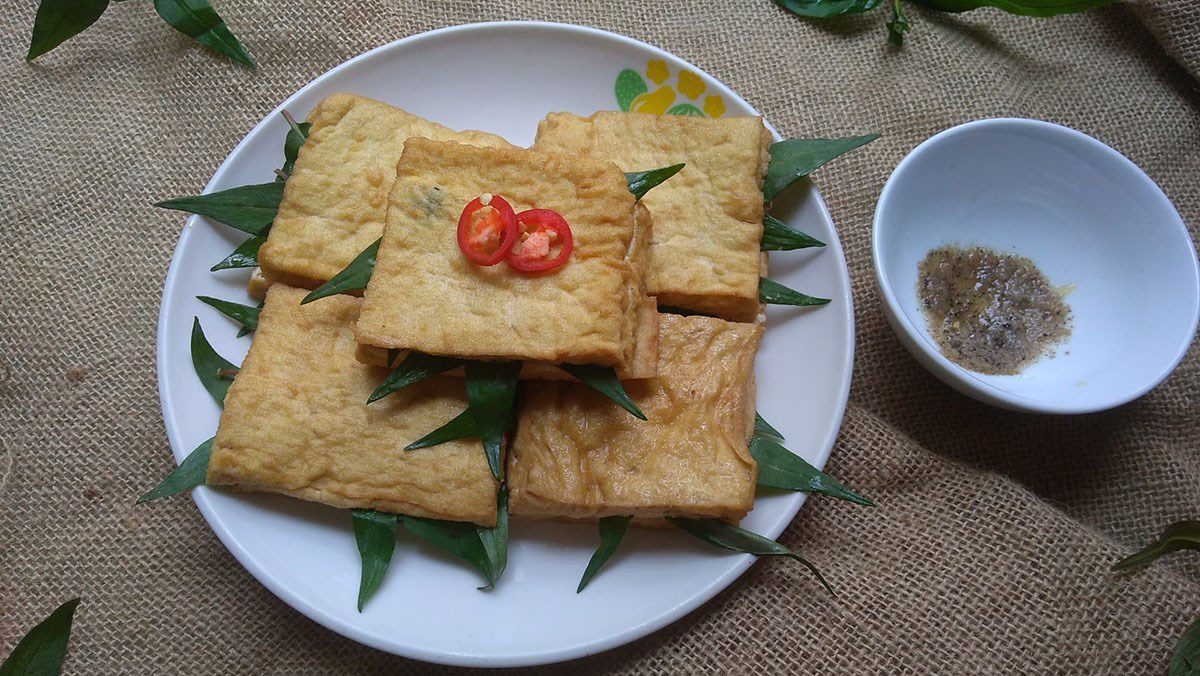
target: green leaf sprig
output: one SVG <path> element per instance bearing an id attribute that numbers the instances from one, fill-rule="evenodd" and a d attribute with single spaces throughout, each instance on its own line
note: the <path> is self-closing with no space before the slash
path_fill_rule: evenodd
<path id="1" fill-rule="evenodd" d="M 358 291 L 365 289 L 370 280 L 382 240 L 382 237 L 371 244 L 362 252 L 344 269 L 328 281 L 307 295 L 301 300 L 301 305 L 330 296 Z"/>
<path id="2" fill-rule="evenodd" d="M 598 528 L 601 541 L 598 547 L 590 559 L 577 587 L 578 594 L 590 583 L 616 551 L 626 532 L 632 516 L 610 516 L 601 518 L 598 524 Z"/>
<path id="3" fill-rule="evenodd" d="M 774 440 L 764 436 L 755 436 L 750 443 L 750 452 L 758 466 L 757 485 L 762 486 L 809 493 L 819 493 L 865 506 L 874 506 L 873 502 L 849 489 L 828 475 L 822 472 Z"/>
<path id="4" fill-rule="evenodd" d="M 228 269 L 253 268 L 259 266 L 258 255 L 261 248 L 267 239 L 265 235 L 255 235 L 244 242 L 225 258 L 209 269 L 212 272 Z"/>
<path id="5" fill-rule="evenodd" d="M 254 70 L 257 63 L 229 29 L 207 0 L 154 0 L 155 10 L 165 22 L 200 43 Z M 35 19 L 26 60 L 30 61 L 54 49 L 67 40 L 79 34 L 95 23 L 109 6 L 109 0 L 41 0 Z"/>
<path id="6" fill-rule="evenodd" d="M 810 570 L 821 584 L 833 595 L 833 590 L 813 564 L 781 544 L 751 531 L 714 519 L 694 519 L 678 517 L 667 517 L 667 521 L 696 538 L 713 546 L 730 551 L 752 554 L 756 556 L 782 556 L 798 561 Z"/>
<path id="7" fill-rule="evenodd" d="M 559 364 L 558 368 L 566 372 L 591 388 L 609 398 L 638 419 L 645 421 L 647 417 L 627 393 L 612 367 L 589 365 Z"/>
<path id="8" fill-rule="evenodd" d="M 360 584 L 357 602 L 357 611 L 362 612 L 365 603 L 381 585 L 394 553 L 398 516 L 367 509 L 351 509 L 351 518 L 357 546 L 360 554 L 361 567 Z"/>
<path id="9" fill-rule="evenodd" d="M 403 515 L 399 517 L 406 530 L 430 544 L 444 550 L 466 562 L 482 574 L 487 583 L 481 590 L 493 589 L 506 568 L 508 541 L 508 511 L 506 490 L 501 488 L 498 498 L 498 508 L 497 525 L 491 529 L 463 522 L 439 520 Z"/>
<path id="10" fill-rule="evenodd" d="M 80 601 L 78 597 L 62 604 L 44 620 L 32 628 L 17 644 L 13 650 L 0 666 L 0 676 L 56 676 L 60 673 L 67 649 L 75 611 Z"/>
<path id="11" fill-rule="evenodd" d="M 253 332 L 257 330 L 261 307 L 250 306 L 223 300 L 207 296 L 196 296 L 199 300 L 209 305 L 228 317 L 239 323 L 245 332 Z M 239 336 L 245 334 L 239 332 Z"/>
<path id="12" fill-rule="evenodd" d="M 519 373 L 523 365 L 518 361 L 496 362 L 484 362 L 470 361 L 465 366 L 465 377 L 469 411 L 476 425 L 492 473 L 498 481 L 504 482 L 503 451 L 504 433 L 508 428 L 514 406 Z"/>
<path id="13" fill-rule="evenodd" d="M 368 405 L 408 386 L 437 375 L 464 365 L 466 360 L 448 357 L 432 355 L 410 351 L 402 363 L 394 368 L 380 385 L 372 392 L 367 401 Z M 389 363 L 393 360 L 389 355 Z"/>
<path id="14" fill-rule="evenodd" d="M 445 424 L 406 446 L 404 450 L 408 451 L 435 446 L 440 444 L 459 439 L 480 436 L 479 429 L 469 408 L 464 410 Z"/>
<path id="15" fill-rule="evenodd" d="M 276 215 L 283 196 L 284 183 L 276 181 L 268 183 L 245 185 L 217 192 L 168 200 L 156 203 L 158 207 L 202 215 L 252 235 L 265 235 Z"/>
<path id="16" fill-rule="evenodd" d="M 764 199 L 768 202 L 774 199 L 785 189 L 833 159 L 865 145 L 878 138 L 878 133 L 855 137 L 827 139 L 792 139 L 774 143 L 769 147 L 770 161 L 763 187 Z"/>
<path id="17" fill-rule="evenodd" d="M 765 278 L 760 278 L 759 291 L 759 299 L 761 303 L 804 307 L 825 305 L 829 303 L 830 299 L 814 297 L 796 291 L 778 282 Z"/>
<path id="18" fill-rule="evenodd" d="M 756 412 L 755 417 L 755 421 L 753 435 L 758 437 L 762 437 L 780 442 L 785 441 L 783 435 L 766 421 L 760 414 Z"/>
<path id="19" fill-rule="evenodd" d="M 1194 520 L 1185 520 L 1168 525 L 1158 539 L 1139 551 L 1115 563 L 1112 567 L 1112 571 L 1123 571 L 1147 565 L 1153 562 L 1163 555 L 1187 549 L 1200 551 L 1200 521 Z"/>
<path id="20" fill-rule="evenodd" d="M 825 243 L 790 226 L 769 214 L 764 216 L 763 224 L 764 228 L 762 242 L 760 248 L 764 251 L 777 251 L 792 250 L 815 247 L 825 247 Z"/>
<path id="21" fill-rule="evenodd" d="M 638 201 L 642 199 L 649 190 L 659 185 L 682 170 L 686 164 L 677 164 L 650 170 L 626 173 L 628 188 Z"/>
<path id="22" fill-rule="evenodd" d="M 1018 15 L 1043 18 L 1085 11 L 1110 4 L 1116 0 L 911 0 L 917 4 L 938 11 L 957 13 L 988 7 Z M 774 0 L 777 5 L 792 13 L 806 18 L 825 19 L 848 14 L 859 14 L 875 9 L 883 4 L 883 0 Z M 890 0 L 891 17 L 887 24 L 889 44 L 898 47 L 903 44 L 904 35 L 910 27 L 900 0 Z"/>
<path id="23" fill-rule="evenodd" d="M 135 504 L 139 504 L 171 496 L 205 484 L 208 466 L 211 457 L 212 447 L 215 437 L 212 437 L 202 443 L 195 449 L 158 485 L 153 489 L 140 497 Z"/>
<path id="24" fill-rule="evenodd" d="M 236 372 L 238 368 L 233 364 L 216 353 L 205 336 L 198 319 L 194 318 L 191 339 L 191 354 L 194 369 L 202 384 L 218 404 L 222 406 L 231 383 L 229 379 L 222 376 L 223 372 Z"/>

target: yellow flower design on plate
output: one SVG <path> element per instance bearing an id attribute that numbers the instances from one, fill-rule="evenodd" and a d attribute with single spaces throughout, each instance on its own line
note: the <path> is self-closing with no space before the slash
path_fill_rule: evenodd
<path id="1" fill-rule="evenodd" d="M 702 78 L 692 71 L 682 70 L 677 73 L 675 87 L 667 84 L 671 77 L 670 69 L 664 60 L 652 59 L 647 62 L 644 75 L 633 69 L 624 69 L 617 76 L 613 90 L 619 107 L 622 111 L 704 117 L 719 117 L 725 114 L 725 105 L 721 96 L 713 94 L 704 97 L 703 109 L 689 101 L 697 101 L 707 88 Z M 677 94 L 682 94 L 685 100 L 676 104 Z M 648 81 L 658 86 L 652 92 Z"/>

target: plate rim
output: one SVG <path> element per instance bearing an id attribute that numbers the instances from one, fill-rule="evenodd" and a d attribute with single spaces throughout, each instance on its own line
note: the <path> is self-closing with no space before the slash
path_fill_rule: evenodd
<path id="1" fill-rule="evenodd" d="M 452 666 L 481 667 L 525 667 L 557 663 L 601 653 L 638 640 L 685 617 L 732 584 L 758 559 L 750 554 L 738 555 L 730 567 L 700 587 L 686 600 L 656 616 L 605 637 L 552 650 L 499 657 L 459 652 L 448 652 L 382 640 L 330 614 L 296 594 L 267 570 L 260 566 L 223 524 L 223 519 L 209 497 L 210 487 L 202 486 L 191 491 L 191 497 L 214 534 L 251 576 L 294 610 L 339 635 L 381 651 L 411 659 Z M 598 28 L 557 22 L 516 20 L 458 24 L 401 37 L 347 59 L 300 86 L 247 131 L 224 158 L 201 193 L 211 193 L 230 170 L 230 159 L 240 154 L 245 144 L 301 94 L 377 55 L 455 33 L 536 28 L 556 30 L 610 40 L 647 51 L 721 85 L 729 97 L 761 117 L 776 141 L 783 138 L 758 110 L 717 77 L 666 50 L 640 40 Z M 852 289 L 848 265 L 835 223 L 816 184 L 810 186 L 817 210 L 833 226 L 823 255 L 835 255 L 835 266 L 840 288 L 834 295 L 849 341 L 840 370 L 842 375 L 837 389 L 834 414 L 813 465 L 823 470 L 839 436 L 850 393 L 856 344 Z M 173 407 L 168 403 L 166 327 L 171 310 L 168 304 L 180 275 L 183 251 L 201 217 L 191 214 L 185 222 L 168 265 L 158 312 L 155 359 L 160 407 L 172 455 L 178 464 L 191 450 L 179 442 L 181 436 Z M 797 516 L 808 495 L 804 493 L 792 493 L 790 502 L 762 533 L 775 540 Z M 822 311 L 834 310 L 827 305 Z"/>

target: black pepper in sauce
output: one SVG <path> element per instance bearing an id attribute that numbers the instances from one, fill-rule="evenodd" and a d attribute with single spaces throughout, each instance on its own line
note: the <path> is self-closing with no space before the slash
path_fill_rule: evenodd
<path id="1" fill-rule="evenodd" d="M 1028 258 L 979 247 L 962 248 L 948 245 L 930 251 L 920 263 L 918 273 L 918 295 L 933 337 L 946 357 L 964 367 L 985 374 L 1016 374 L 1047 352 L 1051 346 L 1067 338 L 1071 331 L 1071 314 L 1062 294 Z"/>

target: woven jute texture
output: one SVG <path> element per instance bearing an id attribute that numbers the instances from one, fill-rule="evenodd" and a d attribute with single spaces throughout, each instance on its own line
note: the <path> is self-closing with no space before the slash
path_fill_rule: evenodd
<path id="1" fill-rule="evenodd" d="M 950 125 L 988 116 L 1033 116 L 1079 128 L 1122 151 L 1157 180 L 1193 228 L 1200 223 L 1200 1 L 1143 2 L 1050 20 L 1020 19 L 990 9 L 952 16 L 911 8 L 914 30 L 900 52 L 883 46 L 885 11 L 823 24 L 796 19 L 767 0 L 602 0 L 595 2 L 432 0 L 222 0 L 217 7 L 261 63 L 254 74 L 212 55 L 161 23 L 148 3 L 114 3 L 94 28 L 30 66 L 22 61 L 36 2 L 23 0 L 0 15 L 0 471 L 0 653 L 62 600 L 83 594 L 66 669 L 72 674 L 418 674 L 450 671 L 378 653 L 323 629 L 278 601 L 235 562 L 186 497 L 135 508 L 134 499 L 172 467 L 156 393 L 154 337 L 162 283 L 183 219 L 150 203 L 198 190 L 245 132 L 285 96 L 341 61 L 391 40 L 442 26 L 485 20 L 540 18 L 599 27 L 649 41 L 692 61 L 737 89 L 788 137 L 883 133 L 883 139 L 822 169 L 816 178 L 837 223 L 852 271 L 857 327 L 857 357 L 851 403 L 828 470 L 879 502 L 874 510 L 823 498 L 810 500 L 782 539 L 812 558 L 840 591 L 836 598 L 822 592 L 799 565 L 762 560 L 726 592 L 684 620 L 637 643 L 565 666 L 575 673 L 1163 673 L 1175 640 L 1200 612 L 1200 563 L 1183 553 L 1142 572 L 1115 576 L 1107 568 L 1173 520 L 1200 516 L 1200 363 L 1195 348 L 1172 377 L 1141 400 L 1107 413 L 1075 417 L 1040 417 L 995 411 L 951 391 L 914 363 L 885 324 L 869 261 L 870 222 L 875 201 L 891 169 L 917 142 Z"/>

